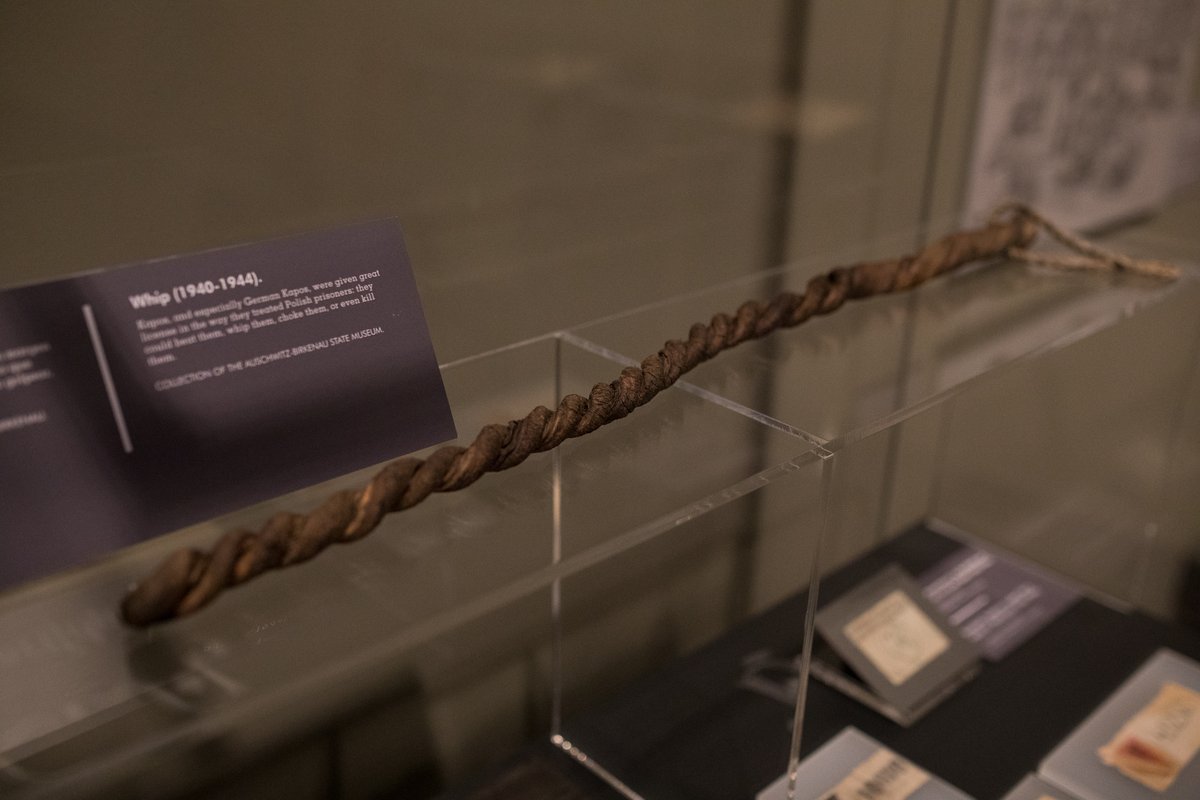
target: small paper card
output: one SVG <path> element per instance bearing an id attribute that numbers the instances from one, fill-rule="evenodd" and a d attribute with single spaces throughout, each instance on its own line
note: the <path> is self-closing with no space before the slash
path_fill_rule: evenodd
<path id="1" fill-rule="evenodd" d="M 1082 800 L 1104 800 L 1115 797 L 1131 800 L 1193 800 L 1200 796 L 1200 759 L 1196 755 L 1200 745 L 1200 664 L 1166 649 L 1157 652 L 1048 756 L 1039 773 L 1054 785 L 1064 787 Z"/>
<path id="2" fill-rule="evenodd" d="M 971 800 L 968 796 L 852 727 L 847 727 L 815 751 L 798 766 L 795 782 L 795 800 L 914 800 Z M 757 800 L 788 800 L 788 776 L 784 775 L 758 794 Z"/>
<path id="3" fill-rule="evenodd" d="M 844 626 L 843 632 L 887 679 L 893 685 L 900 686 L 949 647 L 949 640 L 904 591 L 898 589 L 891 592 Z"/>
<path id="4" fill-rule="evenodd" d="M 1122 726 L 1112 740 L 1098 750 L 1098 754 L 1104 763 L 1116 768 L 1124 775 L 1156 791 L 1163 791 L 1171 785 L 1200 748 L 1200 693 L 1173 682 L 1165 682 L 1152 701 Z"/>
<path id="5" fill-rule="evenodd" d="M 844 798 L 869 797 L 873 800 L 907 800 L 930 779 L 929 774 L 886 748 L 881 747 L 859 764 L 831 790 L 822 796 L 822 800 L 840 800 Z"/>
<path id="6" fill-rule="evenodd" d="M 454 437 L 455 430 L 399 227 L 394 221 L 378 221 L 317 233 L 155 261 L 0 291 L 0 589 L 76 565 L 123 546 Z"/>
<path id="7" fill-rule="evenodd" d="M 812 674 L 902 724 L 909 724 L 978 671 L 978 650 L 954 630 L 936 608 L 922 594 L 916 583 L 899 566 L 891 565 L 817 612 L 815 623 L 824 645 L 813 660 Z M 848 671 L 831 662 L 839 658 Z"/>
<path id="8" fill-rule="evenodd" d="M 918 578 L 924 594 L 966 638 L 979 646 L 984 657 L 991 662 L 999 661 L 1057 617 L 1078 599 L 1078 593 L 1037 570 L 1001 555 L 965 545 Z"/>

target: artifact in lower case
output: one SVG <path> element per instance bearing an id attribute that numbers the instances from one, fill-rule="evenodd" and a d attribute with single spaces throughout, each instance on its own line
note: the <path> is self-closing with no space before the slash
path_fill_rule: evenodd
<path id="1" fill-rule="evenodd" d="M 1099 749 L 1098 754 L 1104 763 L 1115 768 L 1128 777 L 1155 791 L 1165 791 L 1200 748 L 1200 693 L 1175 683 L 1168 682 L 1163 685 L 1155 698 L 1124 725 L 1109 743 Z"/>
<path id="2" fill-rule="evenodd" d="M 258 531 L 234 530 L 224 535 L 211 550 L 183 549 L 166 558 L 153 573 L 130 589 L 119 609 L 126 624 L 142 627 L 190 614 L 207 605 L 224 590 L 243 583 L 267 571 L 305 562 L 332 544 L 352 542 L 369 534 L 386 514 L 411 508 L 433 493 L 464 489 L 487 473 L 516 467 L 532 454 L 553 449 L 567 439 L 582 436 L 623 417 L 650 400 L 696 366 L 741 343 L 837 310 L 847 301 L 907 290 L 972 262 L 1003 257 L 1062 268 L 1134 271 L 1172 279 L 1179 271 L 1162 262 L 1131 259 L 1071 235 L 1023 205 L 1008 204 L 997 209 L 986 227 L 953 233 L 906 257 L 839 267 L 811 279 L 802 294 L 783 292 L 767 302 L 747 301 L 733 315 L 718 313 L 707 323 L 694 324 L 685 340 L 671 340 L 637 367 L 626 367 L 615 381 L 594 385 L 588 397 L 569 393 L 554 411 L 539 405 L 523 419 L 485 426 L 468 447 L 445 446 L 424 460 L 407 456 L 387 465 L 362 489 L 336 492 L 309 514 L 276 513 Z M 1040 230 L 1048 233 L 1073 252 L 1049 253 L 1027 250 Z"/>

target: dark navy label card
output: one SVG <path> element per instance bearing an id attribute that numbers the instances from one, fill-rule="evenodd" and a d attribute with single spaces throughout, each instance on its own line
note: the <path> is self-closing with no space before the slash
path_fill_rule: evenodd
<path id="1" fill-rule="evenodd" d="M 136 542 L 455 437 L 455 430 L 398 223 L 378 221 L 317 233 L 154 261 L 0 292 L 0 589 L 36 578 Z"/>
<path id="2" fill-rule="evenodd" d="M 998 662 L 1056 618 L 1079 598 L 1077 592 L 1036 569 L 1000 555 L 966 545 L 923 574 L 920 579 L 923 592 L 967 639 L 977 644 L 988 661 Z"/>

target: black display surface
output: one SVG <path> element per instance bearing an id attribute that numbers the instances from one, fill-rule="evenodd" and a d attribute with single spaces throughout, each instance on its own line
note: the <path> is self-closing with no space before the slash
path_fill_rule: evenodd
<path id="1" fill-rule="evenodd" d="M 986 664 L 975 679 L 913 727 L 905 729 L 826 686 L 811 682 L 802 756 L 809 753 L 851 724 L 890 748 L 980 800 L 1002 797 L 1157 649 L 1166 646 L 1192 658 L 1200 658 L 1200 633 L 1162 623 L 1138 612 L 1127 613 L 1084 597 L 999 663 Z M 779 777 L 786 762 L 791 708 L 738 686 L 744 656 L 767 648 L 784 655 L 799 652 L 806 600 L 800 595 L 782 603 L 622 695 L 619 701 L 568 722 L 567 730 L 581 748 L 645 797 L 695 800 L 749 798 Z M 965 545 L 920 525 L 824 579 L 819 590 L 824 605 L 891 563 L 913 574 L 920 574 Z"/>

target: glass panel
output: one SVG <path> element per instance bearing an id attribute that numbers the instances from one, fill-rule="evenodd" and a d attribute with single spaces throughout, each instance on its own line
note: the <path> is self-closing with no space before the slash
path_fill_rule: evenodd
<path id="1" fill-rule="evenodd" d="M 562 726 L 558 744 L 630 796 L 658 798 L 750 797 L 787 769 L 796 684 L 805 637 L 807 590 L 815 569 L 824 517 L 823 486 L 824 460 L 815 454 L 759 474 L 747 493 L 725 492 L 713 498 L 714 508 L 638 546 L 561 581 Z M 783 669 L 763 669 L 773 663 Z"/>
<path id="2" fill-rule="evenodd" d="M 908 293 L 873 298 L 850 305 L 826 317 L 811 319 L 797 330 L 779 331 L 761 340 L 743 344 L 696 368 L 681 380 L 688 385 L 832 448 L 907 416 L 999 366 L 1063 346 L 1194 285 L 1200 273 L 1192 267 L 1183 280 L 1171 284 L 1113 275 L 1069 274 L 997 262 L 947 276 Z M 690 325 L 720 311 L 731 313 L 746 299 L 768 299 L 780 290 L 801 291 L 810 269 L 800 267 L 740 281 L 574 329 L 573 333 L 604 351 L 635 361 L 653 352 L 668 338 L 685 338 Z"/>
<path id="3" fill-rule="evenodd" d="M 1165 616 L 1174 614 L 1186 566 L 1195 552 L 1194 516 L 1187 520 L 1190 500 L 1179 481 L 1195 481 L 1195 381 L 1200 323 L 1195 311 L 1200 300 L 1200 287 L 1190 281 L 1150 313 L 1141 314 L 1072 347 L 998 375 L 956 398 L 945 436 L 936 514 L 965 530 L 990 539 L 1109 594 Z"/>

